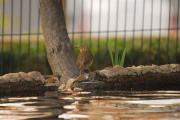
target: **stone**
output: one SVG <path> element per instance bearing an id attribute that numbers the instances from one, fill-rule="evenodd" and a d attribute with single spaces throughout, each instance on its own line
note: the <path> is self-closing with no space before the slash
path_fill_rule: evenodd
<path id="1" fill-rule="evenodd" d="M 178 64 L 168 64 L 166 65 L 159 65 L 161 66 L 154 65 L 146 66 L 140 65 L 142 66 L 136 66 L 128 67 L 124 68 L 119 66 L 112 67 L 108 67 L 102 70 L 97 70 L 94 72 L 90 73 L 89 78 L 84 82 L 77 82 L 75 83 L 75 87 L 81 88 L 84 90 L 95 90 L 93 89 L 102 90 L 129 90 L 175 90 L 179 90 L 180 80 L 180 65 Z"/>

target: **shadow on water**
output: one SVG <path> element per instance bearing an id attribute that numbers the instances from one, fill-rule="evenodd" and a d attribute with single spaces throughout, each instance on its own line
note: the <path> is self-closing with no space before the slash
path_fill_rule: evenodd
<path id="1" fill-rule="evenodd" d="M 73 93 L 51 92 L 47 92 L 42 96 L 20 97 L 8 97 L 0 99 L 0 119 L 3 120 L 52 120 L 65 119 L 70 120 L 68 119 L 75 120 L 117 120 L 121 119 L 136 120 L 143 120 L 148 119 L 155 120 L 159 120 L 180 119 L 180 91 L 163 91 L 141 92 L 126 92 L 120 91 L 115 92 L 107 91 L 98 94 L 86 92 L 78 93 Z"/>

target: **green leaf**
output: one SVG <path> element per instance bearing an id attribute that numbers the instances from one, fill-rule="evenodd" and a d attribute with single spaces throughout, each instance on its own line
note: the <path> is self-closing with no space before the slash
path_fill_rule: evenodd
<path id="1" fill-rule="evenodd" d="M 118 51 L 115 51 L 115 65 L 118 65 L 119 61 L 118 56 Z"/>
<path id="2" fill-rule="evenodd" d="M 122 66 L 124 66 L 124 64 L 126 53 L 126 48 L 125 48 L 122 55 L 119 65 Z"/>
<path id="3" fill-rule="evenodd" d="M 114 59 L 112 51 L 110 47 L 108 47 L 108 49 L 110 56 L 113 67 L 115 64 L 114 63 Z"/>

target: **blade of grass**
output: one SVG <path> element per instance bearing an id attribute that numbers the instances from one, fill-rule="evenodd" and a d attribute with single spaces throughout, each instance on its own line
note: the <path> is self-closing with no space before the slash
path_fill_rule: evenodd
<path id="1" fill-rule="evenodd" d="M 114 65 L 114 59 L 112 51 L 110 47 L 108 47 L 108 49 L 110 56 L 113 67 Z"/>
<path id="2" fill-rule="evenodd" d="M 119 61 L 118 56 L 118 51 L 115 51 L 115 65 L 118 65 Z"/>
<path id="3" fill-rule="evenodd" d="M 122 55 L 119 65 L 122 66 L 124 66 L 124 62 L 126 54 L 126 48 L 125 48 Z"/>

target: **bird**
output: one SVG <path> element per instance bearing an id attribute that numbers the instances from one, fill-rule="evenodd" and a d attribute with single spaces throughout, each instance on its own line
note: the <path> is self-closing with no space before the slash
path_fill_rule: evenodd
<path id="1" fill-rule="evenodd" d="M 85 46 L 81 46 L 80 49 L 80 51 L 77 57 L 76 62 L 76 63 L 80 70 L 80 75 L 82 75 L 86 69 L 87 70 L 89 71 L 91 64 L 92 66 L 93 60 L 93 56 L 89 48 Z"/>
<path id="2" fill-rule="evenodd" d="M 46 82 L 45 81 L 46 85 L 47 86 L 59 86 L 60 84 L 60 80 L 61 76 L 57 75 L 47 75 L 45 76 Z"/>

